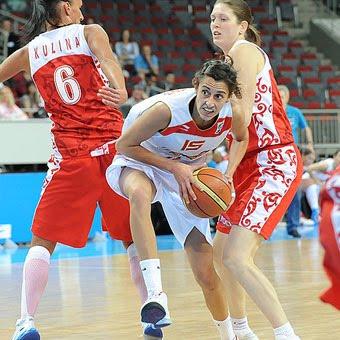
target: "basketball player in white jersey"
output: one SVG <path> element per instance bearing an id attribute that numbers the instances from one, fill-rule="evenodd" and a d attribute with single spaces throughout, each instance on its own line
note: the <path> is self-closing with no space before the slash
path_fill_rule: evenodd
<path id="1" fill-rule="evenodd" d="M 330 172 L 334 171 L 340 163 L 340 150 L 336 150 L 332 158 L 328 158 L 315 163 L 310 164 L 307 166 L 305 166 L 305 171 L 302 177 L 303 181 L 303 191 L 305 192 L 307 201 L 311 210 L 311 218 L 314 222 L 317 226 L 319 222 L 319 213 L 320 209 L 319 204 L 319 195 L 322 185 L 327 181 L 330 176 Z"/>
<path id="2" fill-rule="evenodd" d="M 228 315 L 227 303 L 221 281 L 214 269 L 209 220 L 196 217 L 187 210 L 182 200 L 188 201 L 189 195 L 196 199 L 191 185 L 195 185 L 192 173 L 194 169 L 204 166 L 207 153 L 217 147 L 231 132 L 238 144 L 238 156 L 229 158 L 229 166 L 236 167 L 248 144 L 248 132 L 239 110 L 235 106 L 233 110 L 229 100 L 232 95 L 240 96 L 235 72 L 229 62 L 215 60 L 206 62 L 193 79 L 194 88 L 170 91 L 151 97 L 133 106 L 123 126 L 123 133 L 117 142 L 116 146 L 119 153 L 107 171 L 107 178 L 110 185 L 115 191 L 129 200 L 130 206 L 130 222 L 133 238 L 141 260 L 140 264 L 148 293 L 148 299 L 141 309 L 142 320 L 160 327 L 166 325 L 164 319 L 171 323 L 167 305 L 167 298 L 162 288 L 160 264 L 157 254 L 156 240 L 150 217 L 151 202 L 160 201 L 173 232 L 177 239 L 185 249 L 196 280 L 201 287 L 208 307 L 219 330 L 221 339 L 236 339 Z"/>
<path id="3" fill-rule="evenodd" d="M 268 239 L 290 204 L 300 184 L 302 171 L 302 161 L 298 150 L 294 142 L 290 124 L 283 107 L 268 57 L 260 47 L 260 38 L 252 23 L 252 15 L 246 0 L 216 0 L 211 15 L 211 31 L 214 44 L 222 50 L 222 57 L 232 56 L 242 91 L 242 98 L 234 100 L 240 105 L 249 133 L 249 144 L 243 159 L 237 168 L 228 167 L 225 175 L 234 183 L 236 198 L 235 202 L 220 218 L 217 225 L 217 231 L 214 241 L 214 253 L 220 274 L 224 279 L 227 289 L 229 307 L 237 335 L 242 339 L 251 339 L 247 336 L 248 330 L 243 327 L 247 322 L 245 311 L 245 290 L 271 323 L 276 340 L 295 340 L 299 339 L 288 321 L 273 287 L 254 262 L 256 252 L 264 239 Z M 233 135 L 228 138 L 230 146 L 230 158 L 235 154 Z"/>
<path id="4" fill-rule="evenodd" d="M 32 0 L 31 16 L 25 28 L 25 40 L 28 44 L 14 53 L 0 65 L 0 80 L 4 81 L 22 71 L 30 73 L 44 101 L 45 107 L 53 123 L 51 132 L 53 148 L 48 171 L 32 224 L 33 236 L 31 246 L 25 261 L 23 275 L 21 314 L 13 340 L 40 339 L 40 335 L 34 324 L 34 317 L 48 280 L 50 257 L 58 241 L 73 247 L 83 247 L 86 243 L 97 203 L 100 207 L 107 229 L 112 237 L 123 241 L 126 248 L 132 241 L 129 225 L 129 207 L 127 202 L 111 190 L 105 179 L 105 171 L 115 155 L 114 140 L 120 136 L 123 123 L 122 113 L 116 108 L 128 99 L 124 79 L 121 69 L 112 52 L 106 32 L 98 25 L 79 25 L 83 18 L 81 10 L 82 0 Z M 106 106 L 97 94 L 104 85 L 111 97 L 111 107 Z M 132 253 L 129 257 L 131 265 L 135 258 Z M 142 297 L 141 285 L 135 281 Z M 138 276 L 135 270 L 132 276 Z"/>

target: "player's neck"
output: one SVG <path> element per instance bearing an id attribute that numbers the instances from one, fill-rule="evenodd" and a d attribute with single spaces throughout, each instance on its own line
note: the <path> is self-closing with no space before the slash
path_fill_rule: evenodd
<path id="1" fill-rule="evenodd" d="M 68 26 L 74 24 L 71 22 L 65 22 L 55 23 L 48 21 L 47 20 L 46 26 L 46 30 L 49 31 L 60 28 Z"/>

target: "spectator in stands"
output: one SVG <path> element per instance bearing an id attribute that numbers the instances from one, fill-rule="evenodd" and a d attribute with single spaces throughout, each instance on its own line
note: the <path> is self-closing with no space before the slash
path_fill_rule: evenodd
<path id="1" fill-rule="evenodd" d="M 2 30 L 3 30 L 8 33 L 7 50 L 8 48 L 7 55 L 10 55 L 17 50 L 20 46 L 19 36 L 15 33 L 13 32 L 12 25 L 12 21 L 9 19 L 5 19 L 4 21 L 3 19 L 1 26 Z"/>
<path id="2" fill-rule="evenodd" d="M 21 107 L 26 113 L 30 118 L 33 118 L 35 112 L 37 112 L 42 105 L 41 104 L 41 99 L 39 94 L 33 81 L 31 81 L 27 83 L 27 93 L 20 98 Z"/>
<path id="3" fill-rule="evenodd" d="M 115 47 L 115 51 L 121 65 L 125 68 L 131 73 L 137 73 L 134 69 L 134 62 L 136 57 L 140 54 L 138 42 L 132 41 L 131 33 L 128 29 L 124 29 L 121 34 L 121 36 L 120 41 L 116 42 Z"/>
<path id="4" fill-rule="evenodd" d="M 152 54 L 151 46 L 147 44 L 146 44 L 142 46 L 142 52 L 136 57 L 134 61 L 134 65 L 138 75 L 143 79 L 144 79 L 146 74 L 158 75 L 159 73 L 159 63 L 158 58 L 156 55 Z"/>
<path id="5" fill-rule="evenodd" d="M 158 81 L 158 80 L 157 76 L 151 73 L 147 73 L 146 75 L 145 73 L 145 79 L 140 82 L 140 84 L 144 87 L 144 91 L 147 97 L 150 97 L 158 94 L 164 92 L 164 90 L 161 86 L 161 85 Z"/>
<path id="6" fill-rule="evenodd" d="M 289 100 L 289 89 L 284 85 L 279 85 L 278 87 L 282 101 L 286 111 L 287 115 L 292 127 L 292 131 L 295 143 L 299 145 L 299 139 L 298 130 L 301 129 L 305 130 L 307 139 L 307 144 L 309 148 L 313 151 L 313 138 L 311 129 L 309 128 L 301 110 L 288 104 Z M 292 236 L 296 238 L 300 238 L 301 236 L 297 229 L 300 224 L 301 204 L 301 190 L 298 190 L 291 203 L 287 211 L 286 217 L 287 221 L 286 227 L 288 235 Z"/>
<path id="7" fill-rule="evenodd" d="M 278 87 L 283 104 L 286 110 L 287 115 L 291 124 L 295 143 L 299 145 L 298 129 L 301 129 L 305 131 L 306 135 L 307 142 L 307 146 L 311 149 L 313 149 L 313 137 L 312 132 L 305 119 L 301 110 L 295 107 L 288 104 L 290 98 L 289 89 L 284 85 L 278 85 Z"/>
<path id="8" fill-rule="evenodd" d="M 28 117 L 23 110 L 20 109 L 15 103 L 14 95 L 13 94 L 10 88 L 1 84 L 0 91 L 0 120 L 24 120 L 28 119 Z"/>
<path id="9" fill-rule="evenodd" d="M 227 172 L 226 171 L 228 166 L 228 153 L 226 148 L 225 145 L 221 145 L 220 147 L 216 148 L 213 152 L 213 160 L 214 160 L 216 164 L 215 168 L 222 172 L 223 174 Z"/>
<path id="10" fill-rule="evenodd" d="M 125 118 L 131 108 L 131 107 L 138 103 L 147 98 L 147 96 L 144 91 L 142 86 L 140 85 L 135 85 L 132 92 L 131 97 L 129 97 L 127 101 L 121 106 L 121 110 L 124 116 Z"/>
<path id="11" fill-rule="evenodd" d="M 165 81 L 161 83 L 159 87 L 163 88 L 165 92 L 166 91 L 167 91 L 175 89 L 176 85 L 175 83 L 176 79 L 175 78 L 175 74 L 172 72 L 167 72 L 166 75 Z"/>

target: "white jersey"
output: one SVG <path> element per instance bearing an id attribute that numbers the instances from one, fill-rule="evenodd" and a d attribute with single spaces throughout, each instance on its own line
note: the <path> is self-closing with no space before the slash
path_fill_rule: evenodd
<path id="1" fill-rule="evenodd" d="M 205 162 L 205 157 L 208 152 L 218 147 L 225 138 L 231 128 L 232 111 L 230 103 L 225 104 L 219 114 L 215 122 L 210 128 L 202 130 L 196 124 L 192 118 L 189 107 L 190 104 L 197 94 L 194 88 L 184 89 L 169 91 L 151 97 L 133 106 L 126 119 L 123 128 L 123 132 L 148 109 L 158 102 L 162 102 L 168 106 L 171 112 L 171 120 L 167 128 L 155 134 L 147 140 L 141 143 L 142 146 L 151 151 L 169 159 L 178 160 L 184 163 L 201 162 Z"/>

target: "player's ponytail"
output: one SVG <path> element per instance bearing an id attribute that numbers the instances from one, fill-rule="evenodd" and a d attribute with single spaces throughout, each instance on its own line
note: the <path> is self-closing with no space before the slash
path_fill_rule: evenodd
<path id="1" fill-rule="evenodd" d="M 254 26 L 250 24 L 247 29 L 245 33 L 245 36 L 246 40 L 250 41 L 259 46 L 261 46 L 261 39 L 260 35 L 258 31 Z"/>
<path id="2" fill-rule="evenodd" d="M 57 7 L 58 3 L 62 1 L 67 2 L 67 0 L 31 0 L 32 8 L 31 16 L 25 26 L 23 31 L 22 42 L 27 43 L 42 32 L 46 30 L 46 22 L 55 27 L 60 27 L 56 25 L 60 19 Z"/>
<path id="3" fill-rule="evenodd" d="M 47 19 L 47 11 L 48 1 L 42 0 L 32 0 L 31 2 L 32 8 L 31 15 L 28 21 L 25 25 L 23 31 L 23 35 L 21 39 L 23 43 L 27 43 L 42 32 L 45 27 L 45 23 Z"/>

